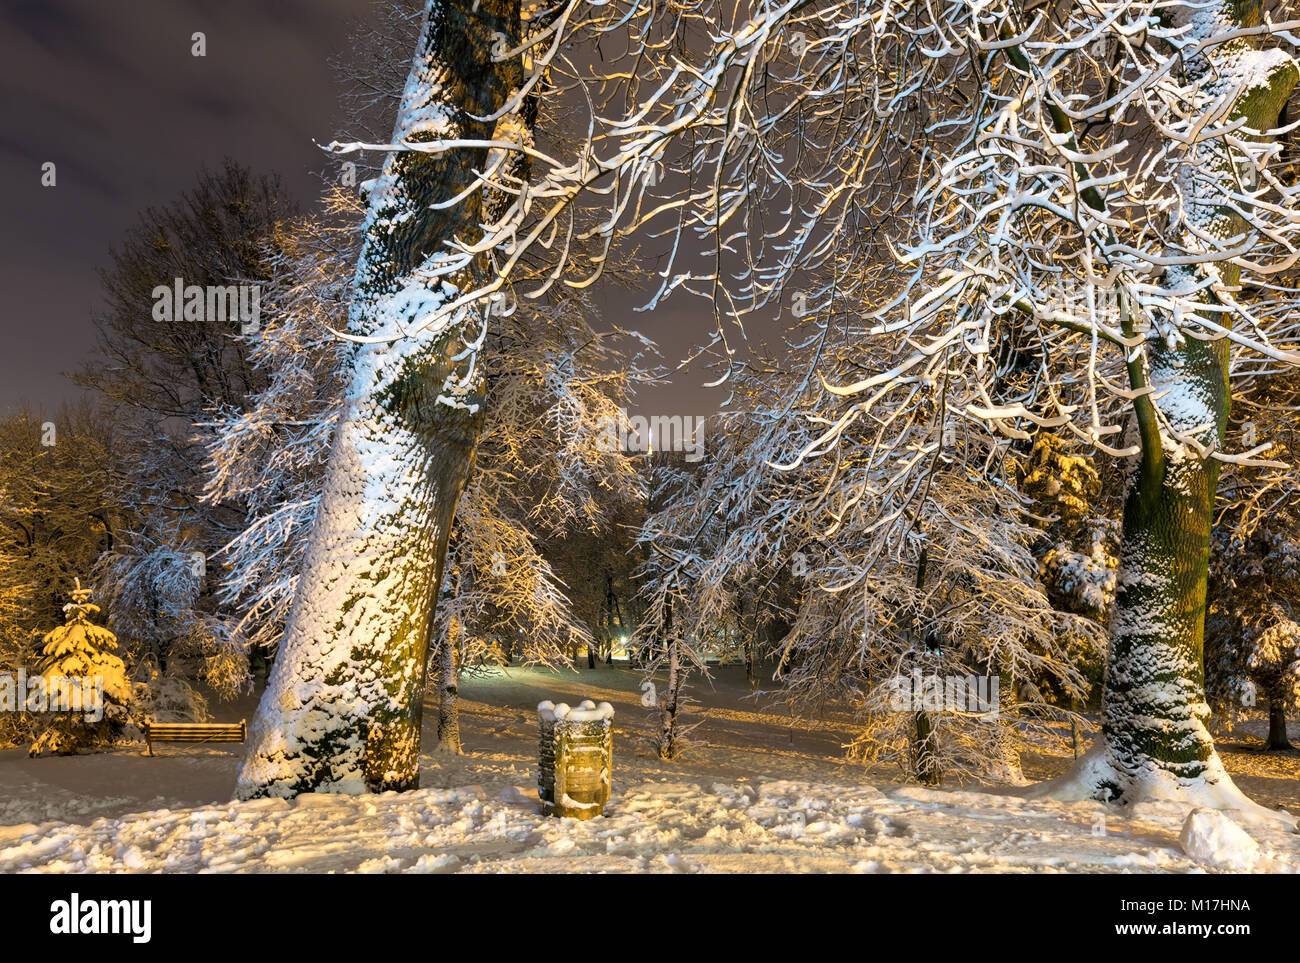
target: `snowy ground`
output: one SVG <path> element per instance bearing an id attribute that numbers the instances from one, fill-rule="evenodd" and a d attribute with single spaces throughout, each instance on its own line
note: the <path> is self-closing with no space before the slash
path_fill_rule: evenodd
<path id="1" fill-rule="evenodd" d="M 465 682 L 462 720 L 465 756 L 426 755 L 420 792 L 367 797 L 305 796 L 293 801 L 228 802 L 239 750 L 160 745 L 156 759 L 129 750 L 100 756 L 31 760 L 11 750 L 0 757 L 0 871 L 410 871 L 414 872 L 689 871 L 1181 872 L 1224 868 L 1185 856 L 1178 840 L 1188 809 L 1170 804 L 1146 804 L 1119 811 L 1096 804 L 1027 801 L 1009 793 L 918 789 L 890 782 L 891 772 L 845 765 L 840 756 L 850 730 L 842 718 L 796 725 L 779 710 L 747 698 L 743 682 L 731 668 L 721 671 L 717 690 L 700 692 L 705 722 L 694 734 L 701 744 L 680 762 L 662 763 L 641 743 L 650 726 L 633 673 L 607 669 L 565 675 L 519 670 Z M 534 708 L 543 698 L 608 700 L 617 707 L 614 798 L 606 818 L 582 823 L 536 815 Z M 1227 750 L 1224 760 L 1243 788 L 1261 803 L 1300 812 L 1297 757 L 1265 755 L 1242 748 Z M 1275 827 L 1245 826 L 1261 848 L 1255 872 L 1300 872 L 1300 837 Z M 1070 762 L 1064 747 L 1047 746 L 1024 761 L 1035 779 L 1058 773 Z M 223 722 L 251 714 L 252 701 L 216 712 Z M 1252 733 L 1245 732 L 1223 741 L 1230 748 Z"/>

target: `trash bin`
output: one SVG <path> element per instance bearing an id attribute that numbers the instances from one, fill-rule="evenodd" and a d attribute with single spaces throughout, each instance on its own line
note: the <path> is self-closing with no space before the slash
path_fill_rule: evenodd
<path id="1" fill-rule="evenodd" d="M 603 815 L 611 790 L 612 738 L 613 707 L 607 702 L 597 704 L 587 699 L 574 708 L 562 703 L 557 705 L 548 700 L 539 704 L 539 796 L 544 814 L 583 820 Z"/>

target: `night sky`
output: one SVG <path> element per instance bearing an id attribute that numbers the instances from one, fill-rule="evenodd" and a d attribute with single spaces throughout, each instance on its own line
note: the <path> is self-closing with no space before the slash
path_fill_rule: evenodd
<path id="1" fill-rule="evenodd" d="M 258 173 L 278 173 L 292 196 L 305 207 L 316 197 L 327 159 L 313 141 L 328 142 L 337 132 L 340 116 L 329 60 L 345 48 L 348 36 L 370 5 L 362 0 L 5 0 L 0 36 L 4 121 L 0 129 L 0 175 L 3 185 L 4 348 L 0 353 L 0 412 L 25 402 L 48 409 L 80 393 L 62 374 L 76 368 L 90 355 L 94 340 L 93 316 L 100 306 L 98 270 L 108 265 L 108 252 L 146 207 L 165 204 L 192 185 L 201 166 L 216 167 L 228 156 Z M 680 356 L 709 323 L 703 304 L 683 301 L 648 316 L 631 314 L 632 302 L 620 297 L 606 302 L 613 321 L 659 339 L 668 357 Z M 643 393 L 640 407 L 663 413 L 702 414 L 717 408 L 725 393 L 701 388 L 705 372 L 680 375 L 675 385 Z M 56 163 L 57 186 L 41 187 L 42 164 Z M 206 57 L 191 56 L 192 33 L 206 34 Z"/>

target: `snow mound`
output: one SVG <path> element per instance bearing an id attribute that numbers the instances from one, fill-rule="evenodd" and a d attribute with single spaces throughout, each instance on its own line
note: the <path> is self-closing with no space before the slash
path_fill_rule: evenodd
<path id="1" fill-rule="evenodd" d="M 1179 840 L 1184 852 L 1191 858 L 1206 861 L 1222 868 L 1237 872 L 1249 872 L 1255 867 L 1260 855 L 1260 847 L 1256 841 L 1220 810 L 1200 808 L 1189 813 L 1183 825 Z"/>
<path id="2" fill-rule="evenodd" d="M 575 708 L 563 703 L 555 704 L 547 699 L 538 705 L 538 716 L 544 721 L 552 722 L 562 720 L 577 722 L 601 721 L 613 718 L 614 710 L 610 703 L 602 702 L 598 705 L 591 700 L 585 700 Z"/>
<path id="3" fill-rule="evenodd" d="M 1112 766 L 1103 740 L 1099 739 L 1069 770 L 1056 778 L 1034 785 L 1024 792 L 1025 799 L 1075 802 L 1100 798 L 1104 786 L 1124 784 L 1124 802 L 1129 806 L 1167 803 L 1174 807 L 1231 811 L 1238 820 L 1259 827 L 1275 827 L 1294 834 L 1298 829 L 1296 818 L 1284 810 L 1271 810 L 1254 802 L 1237 787 L 1217 756 L 1211 760 L 1204 777 L 1192 780 L 1183 780 L 1152 765 L 1137 776 L 1120 775 Z"/>

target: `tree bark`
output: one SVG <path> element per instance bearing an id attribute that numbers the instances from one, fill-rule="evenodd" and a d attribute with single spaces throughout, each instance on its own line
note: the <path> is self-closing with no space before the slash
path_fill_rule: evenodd
<path id="1" fill-rule="evenodd" d="M 910 746 L 912 775 L 923 785 L 942 785 L 942 769 L 939 759 L 939 744 L 933 721 L 925 711 L 918 709 L 914 714 L 914 735 Z M 917 596 L 920 600 L 925 581 L 928 559 L 928 547 L 922 547 L 918 559 L 914 584 Z M 909 634 L 911 643 L 914 648 L 918 640 L 923 638 L 920 605 L 913 610 Z"/>
<path id="2" fill-rule="evenodd" d="M 438 751 L 457 754 L 462 752 L 459 724 L 458 688 L 460 627 L 458 620 L 453 620 L 448 636 L 439 653 L 439 720 L 437 734 Z"/>
<path id="3" fill-rule="evenodd" d="M 937 757 L 938 745 L 932 722 L 928 714 L 923 711 L 917 711 L 914 718 L 915 728 L 915 736 L 912 747 L 913 751 L 912 767 L 914 775 L 921 784 L 937 786 L 942 784 L 942 771 Z"/>
<path id="4" fill-rule="evenodd" d="M 680 751 L 678 724 L 679 702 L 679 693 L 684 674 L 680 665 L 677 640 L 668 640 L 668 670 L 666 688 L 663 699 L 660 704 L 661 714 L 658 754 L 661 759 L 670 760 L 676 758 Z"/>
<path id="5" fill-rule="evenodd" d="M 1203 641 L 1210 531 L 1218 465 L 1213 459 L 1192 458 L 1185 451 L 1180 456 L 1143 461 L 1125 506 L 1120 556 L 1121 561 L 1103 706 L 1103 732 L 1118 779 L 1099 787 L 1111 798 L 1122 796 L 1128 787 L 1160 771 L 1185 780 L 1204 778 L 1218 763 L 1206 723 L 1209 713 L 1204 694 Z M 1189 395 L 1194 395 L 1217 421 L 1219 432 L 1227 419 L 1227 388 L 1221 347 L 1193 341 L 1172 361 L 1181 363 L 1178 385 Z"/>
<path id="6" fill-rule="evenodd" d="M 389 154 L 380 177 L 370 183 L 363 246 L 355 277 L 348 333 L 363 338 L 396 339 L 355 343 L 350 359 L 351 381 L 346 407 L 335 435 L 320 505 L 283 642 L 255 718 L 235 791 L 240 798 L 291 796 L 304 791 L 373 792 L 417 787 L 428 630 L 440 585 L 453 512 L 472 469 L 483 410 L 481 369 L 462 341 L 476 333 L 483 311 L 465 309 L 444 328 L 404 338 L 401 330 L 481 277 L 481 262 L 446 280 L 430 280 L 420 271 L 445 259 L 447 240 L 479 234 L 484 216 L 481 190 L 445 211 L 433 207 L 470 186 L 485 165 L 487 150 L 460 150 L 439 154 L 400 149 Z M 499 110 L 520 79 L 518 61 L 492 62 L 493 33 L 502 33 L 513 47 L 520 37 L 519 0 L 430 0 L 395 126 L 394 143 L 492 137 L 495 125 L 477 119 Z"/>
<path id="7" fill-rule="evenodd" d="M 1269 701 L 1269 728 L 1266 746 L 1267 750 L 1289 750 L 1293 747 L 1288 738 L 1285 710 L 1285 705 L 1283 699 L 1270 696 Z"/>
<path id="8" fill-rule="evenodd" d="M 679 721 L 681 690 L 687 676 L 687 668 L 681 664 L 680 651 L 680 641 L 673 633 L 673 609 L 670 601 L 664 625 L 667 666 L 666 689 L 658 702 L 660 713 L 660 726 L 657 749 L 660 758 L 666 760 L 676 759 L 681 750 L 681 735 Z"/>

